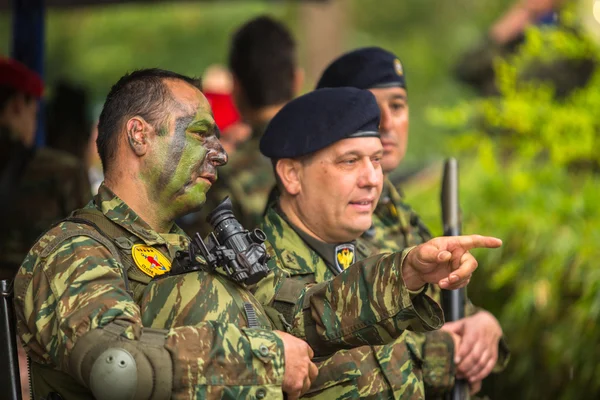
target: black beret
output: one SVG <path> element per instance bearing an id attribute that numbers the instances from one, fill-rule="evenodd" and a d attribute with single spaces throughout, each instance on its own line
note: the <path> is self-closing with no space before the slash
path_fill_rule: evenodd
<path id="1" fill-rule="evenodd" d="M 403 67 L 400 61 L 394 54 L 379 47 L 368 47 L 355 50 L 339 57 L 328 66 L 323 73 L 317 85 L 317 88 L 349 86 L 364 89 L 395 87 L 407 88 Z"/>
<path id="2" fill-rule="evenodd" d="M 269 123 L 260 142 L 260 152 L 267 157 L 275 159 L 286 158 L 294 158 L 313 153 L 345 138 L 360 137 L 379 137 L 380 111 L 374 95 L 368 91 L 354 88 L 329 88 L 316 90 L 292 100 L 281 109 Z"/>

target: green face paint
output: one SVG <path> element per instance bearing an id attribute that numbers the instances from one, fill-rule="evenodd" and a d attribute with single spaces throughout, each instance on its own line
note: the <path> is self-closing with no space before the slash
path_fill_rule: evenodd
<path id="1" fill-rule="evenodd" d="M 152 158 L 149 162 L 149 167 L 142 177 L 152 189 L 150 195 L 153 201 L 160 205 L 159 209 L 160 217 L 166 220 L 172 220 L 180 216 L 199 209 L 205 202 L 207 192 L 217 176 L 216 167 L 224 164 L 227 160 L 227 156 L 217 137 L 218 129 L 211 114 L 209 105 L 204 96 L 199 93 L 199 104 L 195 113 L 181 109 L 168 121 L 169 131 L 167 135 L 157 136 L 152 146 Z"/>

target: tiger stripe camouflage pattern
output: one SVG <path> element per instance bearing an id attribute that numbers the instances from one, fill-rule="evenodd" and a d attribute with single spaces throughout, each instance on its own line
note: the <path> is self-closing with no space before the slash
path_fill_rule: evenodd
<path id="1" fill-rule="evenodd" d="M 423 370 L 427 367 L 423 358 L 424 343 L 420 342 L 418 336 L 412 336 L 412 332 L 406 332 L 390 341 L 368 344 L 380 344 L 380 346 L 363 346 L 337 353 L 331 357 L 318 362 L 319 375 L 305 398 L 336 399 L 354 398 L 401 399 L 423 399 L 425 395 L 423 383 Z M 311 249 L 278 213 L 273 205 L 267 211 L 262 227 L 272 245 L 273 256 L 278 260 L 278 268 L 273 276 L 280 275 L 303 284 L 319 283 L 333 279 L 335 275 L 318 253 Z M 255 292 L 258 299 L 270 305 L 277 296 L 277 288 L 269 284 L 268 280 L 260 281 Z M 344 295 L 350 298 L 361 298 L 367 293 L 370 298 L 386 297 L 385 286 L 377 283 L 374 286 L 357 291 L 347 291 Z M 369 321 L 370 315 L 362 315 L 365 321 Z M 452 339 L 445 344 L 453 347 Z M 442 372 L 449 367 L 443 365 Z M 440 371 L 431 371 L 434 375 Z M 346 269 L 338 278 L 346 273 Z M 373 258 L 367 258 L 363 263 Z"/>
<path id="2" fill-rule="evenodd" d="M 89 383 L 89 371 L 75 371 L 78 367 L 72 358 L 78 350 L 77 344 L 86 335 L 98 335 L 103 328 L 115 323 L 124 329 L 117 339 L 134 347 L 148 332 L 142 322 L 144 318 L 140 308 L 127 291 L 122 273 L 125 269 L 99 240 L 92 237 L 89 226 L 71 222 L 62 222 L 43 235 L 33 247 L 20 268 L 15 284 L 15 301 L 18 333 L 32 359 L 35 397 L 46 396 L 52 389 L 68 399 L 90 398 Z M 196 292 L 203 303 L 213 305 L 210 321 L 203 320 L 193 326 L 175 326 L 164 332 L 164 347 L 168 355 L 164 367 L 164 374 L 172 374 L 172 399 L 208 398 L 240 398 L 266 394 L 271 398 L 284 398 L 281 389 L 284 367 L 283 345 L 280 338 L 270 329 L 250 329 L 229 320 L 229 316 L 243 313 L 234 302 L 224 302 L 222 309 L 207 300 L 211 298 L 226 299 L 238 297 L 244 301 L 250 295 L 240 286 L 235 290 L 222 284 L 221 278 L 202 271 L 200 280 L 206 293 Z M 183 249 L 189 240 L 175 224 L 168 234 L 157 234 L 105 186 L 101 186 L 94 202 L 86 207 L 93 208 L 97 204 L 100 211 L 111 221 L 131 235 L 120 243 L 140 243 L 157 249 L 170 259 L 175 252 Z M 133 267 L 128 272 L 132 286 L 145 287 L 150 280 Z"/>

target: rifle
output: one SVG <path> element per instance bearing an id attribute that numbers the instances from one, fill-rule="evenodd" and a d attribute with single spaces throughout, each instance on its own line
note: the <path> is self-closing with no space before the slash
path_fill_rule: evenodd
<path id="1" fill-rule="evenodd" d="M 13 400 L 21 400 L 21 391 L 19 367 L 17 351 L 14 313 L 13 304 L 13 292 L 12 281 L 8 280 L 0 280 L 0 362 L 5 372 L 0 373 L 0 386 L 2 390 L 0 394 L 0 399 Z"/>
<path id="2" fill-rule="evenodd" d="M 458 184 L 458 162 L 455 158 L 450 158 L 445 161 L 442 182 L 441 201 L 444 236 L 457 236 L 461 235 L 461 219 L 459 203 Z M 455 290 L 442 290 L 442 306 L 446 321 L 456 321 L 465 317 L 465 312 L 464 308 L 465 300 L 465 288 Z M 446 400 L 464 400 L 469 398 L 467 381 L 461 380 L 456 380 L 452 392 L 446 395 Z"/>

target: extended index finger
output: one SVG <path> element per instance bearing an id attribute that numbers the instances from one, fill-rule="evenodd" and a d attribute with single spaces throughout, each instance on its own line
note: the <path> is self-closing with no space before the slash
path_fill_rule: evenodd
<path id="1" fill-rule="evenodd" d="M 464 249 L 468 250 L 476 248 L 499 248 L 502 244 L 502 240 L 498 238 L 489 236 L 475 235 L 468 235 L 464 236 L 458 236 L 454 237 L 459 241 L 459 243 Z"/>

